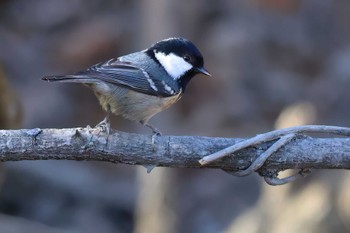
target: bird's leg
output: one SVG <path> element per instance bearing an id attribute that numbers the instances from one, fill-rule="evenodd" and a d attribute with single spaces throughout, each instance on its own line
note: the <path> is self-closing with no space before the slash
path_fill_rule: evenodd
<path id="1" fill-rule="evenodd" d="M 160 131 L 156 128 L 148 123 L 143 122 L 141 121 L 140 123 L 145 126 L 151 129 L 154 135 L 159 136 L 161 136 L 162 135 Z"/>
<path id="2" fill-rule="evenodd" d="M 155 139 L 157 136 L 161 136 L 162 135 L 160 131 L 156 128 L 145 121 L 143 121 L 141 120 L 140 122 L 142 125 L 147 127 L 151 129 L 153 133 L 152 138 L 152 144 L 154 144 L 155 140 Z"/>
<path id="3" fill-rule="evenodd" d="M 101 128 L 102 130 L 103 131 L 107 133 L 108 136 L 110 132 L 110 120 L 109 122 L 110 111 L 107 111 L 107 114 L 103 121 L 102 121 L 95 126 L 95 128 Z"/>

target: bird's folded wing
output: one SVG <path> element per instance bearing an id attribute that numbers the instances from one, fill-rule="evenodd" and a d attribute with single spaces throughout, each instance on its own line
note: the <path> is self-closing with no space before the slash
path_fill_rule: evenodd
<path id="1" fill-rule="evenodd" d="M 153 78 L 145 71 L 128 62 L 123 62 L 116 59 L 113 59 L 106 62 L 97 64 L 84 71 L 77 73 L 76 75 L 81 75 L 86 77 L 103 81 L 109 83 L 126 87 L 135 91 L 143 93 L 150 95 L 166 97 L 178 94 L 179 90 L 175 90 L 165 83 L 158 79 Z"/>

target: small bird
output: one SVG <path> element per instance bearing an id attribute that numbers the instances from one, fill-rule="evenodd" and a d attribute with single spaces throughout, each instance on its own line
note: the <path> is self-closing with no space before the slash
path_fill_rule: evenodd
<path id="1" fill-rule="evenodd" d="M 197 47 L 189 40 L 182 38 L 170 38 L 158 42 L 154 44 L 149 48 L 144 50 L 108 60 L 108 61 L 96 64 L 85 70 L 74 74 L 64 75 L 45 76 L 41 79 L 48 81 L 61 82 L 81 83 L 84 84 L 93 90 L 103 109 L 107 112 L 107 117 L 95 127 L 103 127 L 108 133 L 110 128 L 109 117 L 110 113 L 122 116 L 127 119 L 140 122 L 141 124 L 150 128 L 154 134 L 161 135 L 160 131 L 148 123 L 149 119 L 158 113 L 166 109 L 179 100 L 184 93 L 187 85 L 192 78 L 197 74 L 211 75 L 204 67 L 203 57 Z"/>

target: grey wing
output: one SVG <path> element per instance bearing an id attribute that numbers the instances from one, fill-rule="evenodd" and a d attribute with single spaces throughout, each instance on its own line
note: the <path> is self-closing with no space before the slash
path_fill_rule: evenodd
<path id="1" fill-rule="evenodd" d="M 167 97 L 168 96 L 176 95 L 179 90 L 174 90 L 167 85 L 159 79 L 152 79 L 148 73 L 144 70 L 134 65 L 130 62 L 121 61 L 117 59 L 112 59 L 106 62 L 97 64 L 84 71 L 78 73 L 75 75 L 81 76 L 79 75 L 104 81 L 105 82 L 117 85 L 126 87 L 135 91 L 150 95 Z"/>

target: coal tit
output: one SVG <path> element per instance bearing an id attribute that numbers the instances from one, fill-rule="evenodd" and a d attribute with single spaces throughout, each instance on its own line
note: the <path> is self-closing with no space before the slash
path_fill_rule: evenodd
<path id="1" fill-rule="evenodd" d="M 70 75 L 62 75 L 46 76 L 42 79 L 47 81 L 81 83 L 85 84 L 93 90 L 102 107 L 107 113 L 106 118 L 97 126 L 103 126 L 108 132 L 110 127 L 109 120 L 109 113 L 122 116 L 127 119 L 138 121 L 143 125 L 149 127 L 156 134 L 160 134 L 160 131 L 148 123 L 149 119 L 158 113 L 166 109 L 179 100 L 185 91 L 187 85 L 192 78 L 198 73 L 210 76 L 209 72 L 204 68 L 204 63 L 202 55 L 196 46 L 188 40 L 183 38 L 170 38 L 158 42 L 154 44 L 148 49 L 109 60 L 92 66 L 86 70 Z"/>

